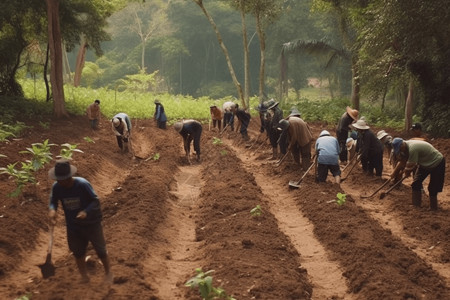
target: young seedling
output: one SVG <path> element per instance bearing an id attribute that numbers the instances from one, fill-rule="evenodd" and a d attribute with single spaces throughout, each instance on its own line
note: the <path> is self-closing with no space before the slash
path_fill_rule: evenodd
<path id="1" fill-rule="evenodd" d="M 27 162 L 30 162 L 32 166 L 34 171 L 36 171 L 42 168 L 45 164 L 50 162 L 52 159 L 52 153 L 50 152 L 50 148 L 51 146 L 55 146 L 55 144 L 49 144 L 49 143 L 48 139 L 41 143 L 33 143 L 31 148 L 25 148 L 28 150 L 24 151 L 20 151 L 19 153 L 28 153 L 32 154 L 32 158 L 31 160 L 27 160 Z"/>
<path id="2" fill-rule="evenodd" d="M 221 139 L 216 137 L 213 137 L 213 145 L 222 145 L 223 143 Z"/>
<path id="3" fill-rule="evenodd" d="M 26 163 L 25 162 L 21 162 L 22 165 L 20 170 L 15 168 L 17 163 L 9 164 L 6 168 L 2 167 L 0 169 L 0 174 L 6 174 L 13 178 L 16 184 L 16 189 L 12 192 L 7 195 L 10 197 L 17 197 L 21 194 L 24 187 L 27 183 L 31 183 L 36 184 L 36 180 L 33 174 L 34 169 L 30 161 Z"/>
<path id="4" fill-rule="evenodd" d="M 198 288 L 201 298 L 205 300 L 222 299 L 233 300 L 237 300 L 231 296 L 228 296 L 224 290 L 219 287 L 217 288 L 213 286 L 213 278 L 209 275 L 215 270 L 210 270 L 204 273 L 201 268 L 194 269 L 197 274 L 186 282 L 184 285 L 193 289 Z"/>
<path id="5" fill-rule="evenodd" d="M 93 141 L 89 136 L 87 136 L 83 138 L 86 142 L 91 143 L 95 143 L 94 139 Z"/>
<path id="6" fill-rule="evenodd" d="M 64 158 L 68 160 L 71 160 L 74 152 L 78 152 L 83 153 L 83 151 L 79 149 L 76 149 L 78 145 L 77 144 L 72 144 L 66 143 L 61 145 L 61 147 L 63 147 L 60 151 L 60 155 L 56 156 L 59 158 Z"/>
<path id="7" fill-rule="evenodd" d="M 341 192 L 337 193 L 337 197 L 338 201 L 337 199 L 336 202 L 339 206 L 343 205 L 346 201 L 346 194 L 340 193 Z"/>
<path id="8" fill-rule="evenodd" d="M 259 205 L 255 205 L 257 206 L 253 208 L 250 212 L 252 216 L 253 217 L 257 217 L 261 216 L 262 212 L 261 206 Z"/>

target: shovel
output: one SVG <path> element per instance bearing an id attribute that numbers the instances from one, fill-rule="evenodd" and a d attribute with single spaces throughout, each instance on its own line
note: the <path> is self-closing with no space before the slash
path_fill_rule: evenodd
<path id="1" fill-rule="evenodd" d="M 350 174 L 356 165 L 359 163 L 360 159 L 356 159 L 356 161 L 352 166 L 345 177 L 343 178 L 341 178 L 341 182 L 342 182 L 347 179 Z"/>
<path id="2" fill-rule="evenodd" d="M 289 184 L 289 188 L 294 188 L 296 189 L 300 187 L 300 184 L 304 178 L 314 166 L 316 164 L 315 160 L 305 172 L 301 178 L 297 181 L 290 181 Z"/>
<path id="3" fill-rule="evenodd" d="M 52 264 L 51 259 L 51 255 L 53 243 L 53 236 L 54 226 L 53 224 L 50 228 L 49 233 L 50 239 L 49 237 L 49 242 L 46 259 L 44 264 L 38 265 L 38 266 L 41 270 L 41 271 L 43 278 L 47 278 L 55 275 L 55 266 Z"/>
<path id="4" fill-rule="evenodd" d="M 287 156 L 289 152 L 288 150 L 286 153 L 286 155 L 285 153 L 281 159 L 280 159 L 274 164 L 276 168 L 277 167 L 281 165 L 281 164 Z"/>
<path id="5" fill-rule="evenodd" d="M 360 195 L 360 198 L 369 198 L 373 196 L 384 187 L 392 180 L 390 179 L 389 179 L 384 183 L 371 194 L 369 195 Z"/>
<path id="6" fill-rule="evenodd" d="M 406 177 L 402 177 L 404 178 L 401 178 L 398 182 L 393 185 L 387 190 L 386 191 L 381 193 L 380 195 L 380 199 L 382 199 L 390 192 L 396 187 L 402 183 L 405 178 L 406 180 Z"/>

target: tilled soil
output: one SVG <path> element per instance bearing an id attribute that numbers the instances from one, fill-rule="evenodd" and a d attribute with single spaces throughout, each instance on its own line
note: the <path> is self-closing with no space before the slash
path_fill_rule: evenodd
<path id="1" fill-rule="evenodd" d="M 241 141 L 238 134 L 226 131 L 221 137 L 217 130 L 205 126 L 202 138 L 202 162 L 189 165 L 183 154 L 181 137 L 171 128 L 161 131 L 151 120 L 133 120 L 132 152 L 120 154 L 107 120 L 103 120 L 99 131 L 91 131 L 85 118 L 73 117 L 69 120 L 52 120 L 49 129 L 42 128 L 38 123 L 26 122 L 32 127 L 20 138 L 0 144 L 1 166 L 28 159 L 28 155 L 19 153 L 34 143 L 46 140 L 59 145 L 64 143 L 77 144 L 83 153 L 74 153 L 73 163 L 78 169 L 78 175 L 89 180 L 100 197 L 104 216 L 103 225 L 115 280 L 111 286 L 103 282 L 103 269 L 93 250 L 88 251 L 91 283 L 81 285 L 74 260 L 68 250 L 65 235 L 64 217 L 60 211 L 52 255 L 56 270 L 56 275 L 44 280 L 37 265 L 44 262 L 48 243 L 47 206 L 52 181 L 47 178 L 48 165 L 36 174 L 39 184 L 35 187 L 27 187 L 23 196 L 11 199 L 5 195 L 15 188 L 13 181 L 2 175 L 0 185 L 0 294 L 3 299 L 14 299 L 29 293 L 35 299 L 200 299 L 199 293 L 184 286 L 185 282 L 195 274 L 195 269 L 212 270 L 213 283 L 238 299 L 450 299 L 450 278 L 449 171 L 447 167 L 445 192 L 439 194 L 440 211 L 430 213 L 425 189 L 422 208 L 415 208 L 411 204 L 409 180 L 380 200 L 379 194 L 367 199 L 359 197 L 371 193 L 384 181 L 363 175 L 358 165 L 340 186 L 330 182 L 317 184 L 311 171 L 297 189 L 289 189 L 288 182 L 304 175 L 289 157 L 278 167 L 268 160 L 272 153 L 262 136 L 258 137 L 256 120 L 252 120 L 249 144 Z M 448 158 L 450 152 L 448 140 L 437 139 L 429 141 Z M 337 192 L 346 193 L 346 203 L 340 206 L 335 203 Z M 320 124 L 310 124 L 316 136 L 325 127 Z M 390 167 L 385 159 L 384 180 L 389 177 Z M 256 217 L 250 213 L 259 204 L 262 214 Z M 60 147 L 53 148 L 54 156 L 58 155 Z"/>

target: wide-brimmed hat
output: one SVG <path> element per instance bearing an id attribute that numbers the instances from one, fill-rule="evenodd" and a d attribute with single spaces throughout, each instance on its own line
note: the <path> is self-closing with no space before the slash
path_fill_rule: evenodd
<path id="1" fill-rule="evenodd" d="M 297 108 L 293 107 L 295 108 L 292 108 L 290 113 L 288 117 L 299 117 L 300 119 L 301 115 Z"/>
<path id="2" fill-rule="evenodd" d="M 394 154 L 395 155 L 397 155 L 399 153 L 401 145 L 402 145 L 403 141 L 403 139 L 401 138 L 394 138 L 394 140 L 392 142 L 392 146 Z"/>
<path id="3" fill-rule="evenodd" d="M 387 133 L 383 130 L 380 130 L 377 134 L 377 138 L 380 140 L 387 136 L 389 134 Z"/>
<path id="4" fill-rule="evenodd" d="M 76 173 L 77 169 L 75 166 L 70 165 L 69 161 L 65 159 L 61 159 L 57 161 L 56 162 L 55 167 L 51 168 L 48 173 L 50 178 L 54 180 L 63 180 L 67 179 L 71 177 Z"/>
<path id="5" fill-rule="evenodd" d="M 154 104 L 161 104 L 161 102 L 157 99 L 155 99 L 154 102 Z"/>
<path id="6" fill-rule="evenodd" d="M 290 124 L 288 123 L 290 122 L 284 119 L 282 119 L 281 121 L 280 119 L 277 129 L 282 131 L 287 129 L 288 128 Z"/>
<path id="7" fill-rule="evenodd" d="M 118 127 L 120 124 L 120 120 L 117 118 L 113 118 L 112 122 L 114 126 L 114 127 Z"/>
<path id="8" fill-rule="evenodd" d="M 346 111 L 353 120 L 357 120 L 359 112 L 358 111 L 358 110 L 350 108 L 348 105 L 346 108 Z"/>
<path id="9" fill-rule="evenodd" d="M 320 134 L 319 137 L 325 136 L 329 136 L 330 134 L 327 130 L 323 130 Z"/>
<path id="10" fill-rule="evenodd" d="M 358 129 L 362 130 L 366 130 L 370 128 L 364 120 L 358 120 L 357 122 L 352 124 L 352 126 Z"/>
<path id="11" fill-rule="evenodd" d="M 269 99 L 268 105 L 268 109 L 272 109 L 278 105 L 280 103 L 278 102 L 273 99 L 271 99 L 270 101 Z"/>
<path id="12" fill-rule="evenodd" d="M 174 124 L 174 128 L 177 132 L 181 132 L 181 131 L 183 127 L 183 122 L 177 122 Z"/>

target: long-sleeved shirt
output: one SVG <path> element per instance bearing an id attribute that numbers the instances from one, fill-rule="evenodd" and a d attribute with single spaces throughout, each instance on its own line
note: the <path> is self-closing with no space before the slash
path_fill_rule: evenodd
<path id="1" fill-rule="evenodd" d="M 61 201 L 65 216 L 67 229 L 75 229 L 80 226 L 84 226 L 102 221 L 102 214 L 98 197 L 91 185 L 87 180 L 81 177 L 73 177 L 73 184 L 70 188 L 64 187 L 57 182 L 54 183 L 51 190 L 49 208 L 52 209 L 57 210 L 59 201 Z M 76 217 L 79 212 L 84 210 L 88 216 L 84 219 L 77 219 Z"/>
<path id="2" fill-rule="evenodd" d="M 167 119 L 164 108 L 161 104 L 157 104 L 155 110 L 154 118 L 159 121 L 162 122 L 168 121 L 167 120 Z"/>
<path id="3" fill-rule="evenodd" d="M 340 149 L 338 140 L 334 137 L 329 135 L 323 135 L 318 138 L 315 145 L 315 149 L 318 156 L 318 163 L 328 165 L 339 165 L 339 155 Z"/>
<path id="4" fill-rule="evenodd" d="M 313 140 L 312 134 L 310 129 L 306 122 L 300 118 L 296 117 L 290 117 L 288 121 L 289 123 L 288 131 L 289 137 L 289 147 L 291 147 L 296 144 L 297 144 L 301 147 L 303 147 L 309 143 Z"/>
<path id="5" fill-rule="evenodd" d="M 87 109 L 87 115 L 90 121 L 91 120 L 96 120 L 100 119 L 100 109 L 99 105 L 94 102 L 95 103 L 90 104 Z"/>

